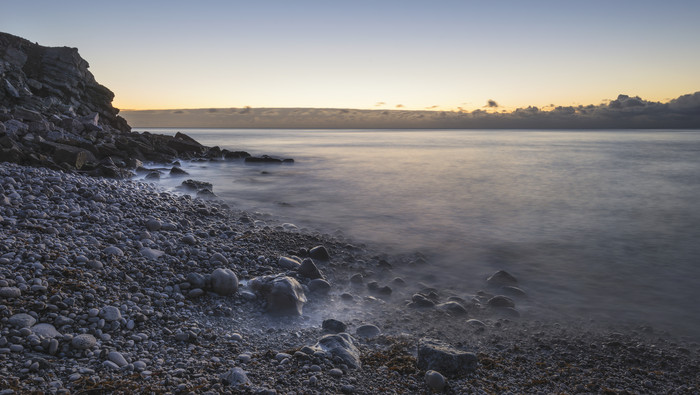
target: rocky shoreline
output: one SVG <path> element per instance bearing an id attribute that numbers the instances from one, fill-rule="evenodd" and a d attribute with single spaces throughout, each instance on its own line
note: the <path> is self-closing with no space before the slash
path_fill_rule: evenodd
<path id="1" fill-rule="evenodd" d="M 558 323 L 548 319 L 536 320 L 521 309 L 527 299 L 517 280 L 502 270 L 483 280 L 483 289 L 441 288 L 430 282 L 442 274 L 422 256 L 389 256 L 335 236 L 323 235 L 233 209 L 215 199 L 211 184 L 186 179 L 184 186 L 205 199 L 165 192 L 153 184 L 127 180 L 137 171 L 154 180 L 164 171 L 183 174 L 173 162 L 178 159 L 239 160 L 254 164 L 286 164 L 294 161 L 204 146 L 182 133 L 170 136 L 133 132 L 111 104 L 113 93 L 97 83 L 75 48 L 49 48 L 0 32 L 0 395 L 18 393 L 194 393 L 317 394 L 340 393 L 696 393 L 700 392 L 699 344 L 645 328 L 608 328 L 586 320 Z M 143 160 L 169 164 L 162 169 L 145 169 Z"/>
<path id="2" fill-rule="evenodd" d="M 221 202 L 165 193 L 152 184 L 90 177 L 47 169 L 1 163 L 0 176 L 0 393 L 149 393 L 429 393 L 433 391 L 465 393 L 699 393 L 699 346 L 642 328 L 606 329 L 587 322 L 563 324 L 517 317 L 517 280 L 501 272 L 484 281 L 485 291 L 434 289 L 401 274 L 430 266 L 419 258 L 388 257 L 338 238 L 308 232 L 231 209 Z"/>

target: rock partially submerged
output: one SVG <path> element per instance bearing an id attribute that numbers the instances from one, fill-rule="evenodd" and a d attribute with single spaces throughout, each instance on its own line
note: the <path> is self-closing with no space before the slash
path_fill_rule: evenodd
<path id="1" fill-rule="evenodd" d="M 348 367 L 355 368 L 360 368 L 362 365 L 359 352 L 356 346 L 353 337 L 346 333 L 341 333 L 337 334 L 331 334 L 321 337 L 317 343 L 312 348 L 319 351 L 330 354 L 331 356 L 336 357 L 343 361 Z"/>
<path id="2" fill-rule="evenodd" d="M 298 281 L 291 277 L 280 275 L 270 275 L 266 276 L 257 277 L 251 280 L 250 285 L 253 290 L 264 298 L 267 304 L 267 311 L 273 314 L 282 315 L 301 315 L 303 311 L 303 305 L 308 301 L 301 286 Z"/>

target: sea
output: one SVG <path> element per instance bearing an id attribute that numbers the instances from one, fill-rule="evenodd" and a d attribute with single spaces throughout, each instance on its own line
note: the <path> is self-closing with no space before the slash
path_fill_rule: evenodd
<path id="1" fill-rule="evenodd" d="M 501 268 L 513 274 L 529 297 L 522 307 L 523 315 L 548 312 L 557 320 L 580 319 L 596 322 L 631 325 L 700 338 L 700 130 L 317 130 L 245 129 L 148 129 L 134 130 L 168 134 L 183 132 L 205 145 L 293 159 L 293 165 L 247 165 L 240 161 L 182 162 L 182 168 L 194 179 L 213 183 L 216 195 L 234 208 L 253 212 L 306 230 L 334 234 L 391 255 L 425 257 L 424 269 L 410 269 L 427 282 L 469 294 L 484 287 L 484 278 Z M 183 179 L 165 174 L 158 183 L 173 190 Z"/>

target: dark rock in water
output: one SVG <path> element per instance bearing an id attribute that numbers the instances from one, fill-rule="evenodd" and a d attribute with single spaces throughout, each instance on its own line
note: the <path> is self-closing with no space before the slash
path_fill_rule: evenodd
<path id="1" fill-rule="evenodd" d="M 477 357 L 474 353 L 461 351 L 439 340 L 426 338 L 419 339 L 417 358 L 417 367 L 423 370 L 433 370 L 438 371 L 447 376 L 457 376 L 476 371 L 478 361 Z"/>
<path id="2" fill-rule="evenodd" d="M 309 251 L 309 256 L 313 259 L 319 260 L 326 261 L 330 260 L 330 255 L 327 249 L 323 246 L 318 246 L 311 248 Z"/>
<path id="3" fill-rule="evenodd" d="M 363 282 L 363 278 L 362 274 L 359 273 L 353 274 L 350 279 L 350 283 L 356 285 L 361 285 Z"/>
<path id="4" fill-rule="evenodd" d="M 400 277 L 395 277 L 390 283 L 396 287 L 402 287 L 406 285 L 406 282 Z"/>
<path id="5" fill-rule="evenodd" d="M 201 189 L 197 192 L 196 196 L 202 198 L 213 198 L 217 196 L 217 195 L 213 193 L 210 189 Z"/>
<path id="6" fill-rule="evenodd" d="M 372 338 L 378 336 L 381 332 L 381 331 L 377 326 L 369 324 L 365 325 L 363 325 L 357 328 L 355 332 L 357 336 L 368 338 Z"/>
<path id="7" fill-rule="evenodd" d="M 466 315 L 468 312 L 464 306 L 457 302 L 454 301 L 450 301 L 437 305 L 438 309 L 442 310 L 454 315 Z"/>
<path id="8" fill-rule="evenodd" d="M 516 319 L 520 317 L 520 312 L 515 309 L 516 308 L 510 307 L 492 307 L 491 310 L 492 313 L 498 316 L 504 317 L 505 318 Z"/>
<path id="9" fill-rule="evenodd" d="M 489 277 L 488 276 L 487 283 L 491 286 L 513 286 L 517 285 L 517 279 L 507 272 L 503 270 L 500 270 L 495 273 Z"/>
<path id="10" fill-rule="evenodd" d="M 352 368 L 359 368 L 362 366 L 358 349 L 356 348 L 354 339 L 348 333 L 339 333 L 341 334 L 327 335 L 323 336 L 312 348 L 329 354 L 334 357 L 338 357 L 343 363 Z"/>
<path id="11" fill-rule="evenodd" d="M 250 285 L 252 289 L 266 300 L 267 304 L 267 311 L 273 314 L 286 315 L 301 315 L 304 303 L 306 303 L 307 299 L 300 284 L 293 278 L 282 275 L 270 275 L 255 278 L 251 280 Z"/>
<path id="12" fill-rule="evenodd" d="M 178 176 L 181 175 L 186 175 L 190 174 L 180 168 L 173 166 L 170 171 L 170 175 Z"/>
<path id="13" fill-rule="evenodd" d="M 251 156 L 248 152 L 242 151 L 229 151 L 224 149 L 222 152 L 224 158 L 227 159 L 241 159 L 246 158 Z"/>
<path id="14" fill-rule="evenodd" d="M 152 171 L 145 176 L 145 179 L 149 179 L 156 180 L 160 179 L 160 177 L 161 173 L 158 171 Z"/>
<path id="15" fill-rule="evenodd" d="M 420 294 L 414 294 L 412 297 L 412 302 L 410 306 L 411 307 L 415 307 L 428 308 L 433 307 L 435 306 L 435 302 L 425 297 L 424 295 Z"/>
<path id="16" fill-rule="evenodd" d="M 504 308 L 509 307 L 511 308 L 515 306 L 515 304 L 513 300 L 505 296 L 501 295 L 497 295 L 488 300 L 487 304 L 489 307 Z"/>
<path id="17" fill-rule="evenodd" d="M 338 333 L 345 332 L 347 325 L 340 321 L 333 319 L 327 319 L 323 321 L 322 326 L 322 330 L 334 333 Z"/>
<path id="18" fill-rule="evenodd" d="M 294 159 L 284 159 L 284 160 L 268 156 L 269 155 L 264 155 L 260 157 L 255 157 L 251 156 L 245 157 L 244 162 L 247 164 L 283 164 L 281 163 L 289 164 L 294 163 Z"/>
<path id="19" fill-rule="evenodd" d="M 182 182 L 181 186 L 187 189 L 192 190 L 198 190 L 207 189 L 211 191 L 213 191 L 213 186 L 211 183 L 200 181 L 189 179 L 187 180 Z"/>
<path id="20" fill-rule="evenodd" d="M 330 291 L 331 287 L 330 283 L 329 283 L 323 279 L 314 279 L 309 282 L 308 286 L 310 291 L 312 292 L 319 293 L 327 293 Z"/>
<path id="21" fill-rule="evenodd" d="M 523 298 L 527 297 L 527 294 L 521 289 L 517 287 L 513 286 L 505 286 L 501 288 L 502 293 L 503 293 L 509 296 L 519 298 Z"/>
<path id="22" fill-rule="evenodd" d="M 297 270 L 300 266 L 300 262 L 296 259 L 288 257 L 282 256 L 281 256 L 278 261 L 278 265 L 283 268 L 293 270 Z"/>
<path id="23" fill-rule="evenodd" d="M 323 278 L 321 273 L 315 264 L 312 259 L 306 258 L 301 264 L 297 269 L 297 273 L 303 277 L 311 279 L 318 279 Z"/>

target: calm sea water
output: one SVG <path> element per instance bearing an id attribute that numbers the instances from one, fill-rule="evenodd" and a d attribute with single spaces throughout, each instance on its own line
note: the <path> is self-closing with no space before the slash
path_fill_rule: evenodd
<path id="1" fill-rule="evenodd" d="M 563 316 L 637 322 L 692 335 L 700 332 L 700 131 L 535 131 L 279 130 L 191 129 L 182 131 L 206 145 L 296 159 L 292 166 L 253 166 L 235 162 L 184 163 L 193 178 L 213 182 L 215 194 L 240 209 L 268 213 L 287 222 L 325 232 L 340 232 L 355 241 L 369 243 L 389 253 L 421 252 L 430 258 L 432 271 L 450 287 L 472 292 L 482 286 L 485 275 L 502 268 L 514 274 L 531 297 L 531 305 L 543 306 Z M 168 187 L 182 181 L 165 177 L 160 182 Z M 148 129 L 154 133 L 175 133 L 168 129 Z"/>

